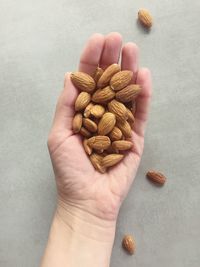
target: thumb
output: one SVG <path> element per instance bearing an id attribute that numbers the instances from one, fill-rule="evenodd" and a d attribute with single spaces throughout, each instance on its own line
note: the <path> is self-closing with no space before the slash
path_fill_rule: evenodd
<path id="1" fill-rule="evenodd" d="M 53 122 L 52 131 L 54 132 L 65 133 L 69 137 L 72 133 L 72 121 L 74 114 L 74 104 L 77 97 L 78 93 L 77 89 L 74 86 L 71 81 L 70 76 L 71 73 L 66 73 L 65 78 L 64 84 L 64 88 L 61 93 L 59 97 L 57 102 L 55 114 Z"/>

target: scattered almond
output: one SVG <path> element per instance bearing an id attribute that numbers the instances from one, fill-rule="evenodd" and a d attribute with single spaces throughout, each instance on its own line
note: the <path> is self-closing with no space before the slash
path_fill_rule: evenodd
<path id="1" fill-rule="evenodd" d="M 125 250 L 130 254 L 132 254 L 130 255 L 134 254 L 136 246 L 135 243 L 133 236 L 129 235 L 125 235 L 122 241 L 122 245 Z"/>
<path id="2" fill-rule="evenodd" d="M 150 180 L 161 185 L 163 185 L 166 181 L 166 177 L 161 173 L 157 171 L 153 170 L 152 171 L 148 171 L 146 175 Z"/>
<path id="3" fill-rule="evenodd" d="M 147 9 L 140 9 L 138 13 L 138 18 L 142 25 L 147 28 L 151 28 L 153 23 L 153 19 L 150 13 Z"/>

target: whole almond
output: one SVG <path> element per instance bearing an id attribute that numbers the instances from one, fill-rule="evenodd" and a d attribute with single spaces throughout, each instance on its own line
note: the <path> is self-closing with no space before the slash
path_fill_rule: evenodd
<path id="1" fill-rule="evenodd" d="M 99 105 L 94 105 L 91 110 L 91 115 L 95 117 L 96 118 L 101 118 L 105 112 L 105 108 L 103 106 Z"/>
<path id="2" fill-rule="evenodd" d="M 147 9 L 140 9 L 138 13 L 138 18 L 142 25 L 148 28 L 152 28 L 151 27 L 153 23 L 153 19 L 150 13 Z"/>
<path id="3" fill-rule="evenodd" d="M 157 171 L 153 170 L 152 171 L 148 171 L 146 175 L 150 180 L 161 185 L 163 185 L 166 181 L 166 177 L 161 173 Z"/>
<path id="4" fill-rule="evenodd" d="M 140 85 L 134 84 L 130 84 L 132 85 L 129 85 L 123 89 L 117 92 L 116 95 L 116 99 L 119 101 L 124 103 L 129 102 L 133 100 L 137 97 L 141 90 L 141 89 Z"/>
<path id="5" fill-rule="evenodd" d="M 128 121 L 130 124 L 134 124 L 135 119 L 132 112 L 127 108 Z"/>
<path id="6" fill-rule="evenodd" d="M 94 80 L 91 76 L 86 73 L 82 72 L 72 72 L 70 77 L 72 82 L 76 87 L 82 91 L 84 91 L 90 93 L 94 91 L 96 84 Z"/>
<path id="7" fill-rule="evenodd" d="M 86 108 L 86 107 L 89 103 L 91 99 L 91 95 L 89 93 L 85 92 L 81 92 L 78 96 L 75 102 L 75 111 L 80 111 Z"/>
<path id="8" fill-rule="evenodd" d="M 84 139 L 83 141 L 83 145 L 85 152 L 89 155 L 93 154 L 92 153 L 92 149 L 88 146 L 87 141 L 87 139 Z"/>
<path id="9" fill-rule="evenodd" d="M 121 90 L 122 89 L 127 86 L 130 82 L 132 78 L 133 74 L 133 72 L 128 70 L 123 70 L 125 71 L 121 71 L 117 73 L 111 78 L 110 83 L 110 87 L 115 91 Z"/>
<path id="10" fill-rule="evenodd" d="M 78 133 L 80 130 L 82 126 L 82 114 L 80 113 L 78 113 L 74 116 L 72 124 L 72 128 L 74 133 Z"/>
<path id="11" fill-rule="evenodd" d="M 124 140 L 120 140 L 112 142 L 112 147 L 116 150 L 122 151 L 124 150 L 128 150 L 132 148 L 133 144 L 132 142 Z"/>
<path id="12" fill-rule="evenodd" d="M 88 118 L 90 116 L 91 112 L 91 110 L 94 105 L 93 103 L 89 103 L 86 107 L 84 111 L 84 117 Z"/>
<path id="13" fill-rule="evenodd" d="M 118 101 L 114 99 L 112 101 L 108 103 L 108 110 L 113 113 L 114 113 L 117 119 L 120 120 L 126 120 L 128 118 L 127 113 L 127 109 L 123 103 L 121 103 Z"/>
<path id="14" fill-rule="evenodd" d="M 97 126 L 95 122 L 88 118 L 83 118 L 83 123 L 84 127 L 92 133 L 96 132 L 97 130 Z"/>
<path id="15" fill-rule="evenodd" d="M 87 128 L 81 127 L 80 132 L 81 135 L 87 138 L 91 137 L 91 133 L 86 129 Z"/>
<path id="16" fill-rule="evenodd" d="M 96 71 L 95 69 L 94 78 L 95 82 L 97 83 L 99 79 L 102 75 L 104 71 L 103 70 L 102 68 L 98 67 L 97 67 Z"/>
<path id="17" fill-rule="evenodd" d="M 102 88 L 108 85 L 110 81 L 110 80 L 114 74 L 120 71 L 120 66 L 117 64 L 113 64 L 111 65 L 105 69 L 105 70 L 99 79 L 97 83 L 97 87 L 100 88 Z"/>
<path id="18" fill-rule="evenodd" d="M 101 149 L 105 150 L 106 149 L 110 146 L 111 142 L 108 136 L 104 136 L 98 135 L 99 136 L 94 136 L 89 139 L 88 140 L 88 145 L 92 148 L 97 150 L 101 150 Z"/>
<path id="19" fill-rule="evenodd" d="M 130 235 L 125 235 L 122 241 L 122 245 L 125 250 L 130 254 L 132 254 L 130 255 L 134 254 L 136 246 L 135 247 L 135 242 L 133 237 Z"/>
<path id="20" fill-rule="evenodd" d="M 116 122 L 116 118 L 114 114 L 110 112 L 106 112 L 102 117 L 98 125 L 98 134 L 101 135 L 106 135 L 110 132 L 111 132 L 114 127 Z"/>
<path id="21" fill-rule="evenodd" d="M 110 167 L 115 165 L 123 159 L 124 155 L 118 154 L 110 154 L 106 156 L 102 159 L 102 166 L 107 167 L 105 168 Z"/>
<path id="22" fill-rule="evenodd" d="M 104 104 L 111 100 L 115 97 L 115 92 L 109 87 L 111 86 L 108 86 L 102 89 L 99 89 L 95 92 L 94 93 L 92 96 L 92 101 L 96 103 Z"/>
<path id="23" fill-rule="evenodd" d="M 122 138 L 122 134 L 121 130 L 117 127 L 115 126 L 111 132 L 110 132 L 109 136 L 112 142 L 113 141 L 120 140 Z"/>
<path id="24" fill-rule="evenodd" d="M 132 134 L 132 131 L 130 126 L 128 122 L 126 121 L 122 121 L 124 122 L 118 122 L 116 126 L 120 129 L 123 135 L 127 138 L 131 138 Z"/>
<path id="25" fill-rule="evenodd" d="M 90 160 L 92 163 L 95 169 L 99 171 L 99 172 L 103 174 L 104 173 L 106 172 L 106 167 L 102 166 L 102 162 L 103 156 L 100 155 L 96 153 L 92 153 L 90 156 Z"/>

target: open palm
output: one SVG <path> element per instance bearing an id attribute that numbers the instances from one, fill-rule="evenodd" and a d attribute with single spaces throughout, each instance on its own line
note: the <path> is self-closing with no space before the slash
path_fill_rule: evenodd
<path id="1" fill-rule="evenodd" d="M 144 139 L 144 132 L 151 93 L 151 79 L 149 69 L 138 69 L 138 49 L 136 45 L 132 43 L 128 43 L 124 45 L 121 52 L 122 38 L 118 33 L 111 33 L 104 37 L 99 34 L 94 34 L 89 40 L 82 54 L 80 61 L 79 70 L 87 73 L 92 74 L 98 65 L 103 68 L 113 63 L 118 63 L 121 53 L 121 69 L 133 71 L 136 83 L 140 84 L 142 88 L 141 93 L 137 99 L 137 110 L 135 116 L 134 130 L 132 136 L 134 147 L 119 164 L 112 168 L 105 174 L 101 174 L 95 170 L 85 152 L 82 145 L 82 141 L 80 136 L 72 133 L 72 121 L 74 114 L 74 103 L 78 93 L 76 89 L 71 82 L 70 77 L 70 73 L 66 74 L 64 88 L 58 101 L 53 126 L 49 135 L 48 144 L 56 179 L 59 199 L 63 204 L 70 205 L 80 209 L 105 220 L 116 220 L 117 215 L 122 201 L 126 195 L 134 178 L 139 165 L 143 149 Z"/>

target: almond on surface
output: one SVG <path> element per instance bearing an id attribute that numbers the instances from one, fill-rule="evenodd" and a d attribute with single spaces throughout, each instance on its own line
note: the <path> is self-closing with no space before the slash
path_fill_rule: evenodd
<path id="1" fill-rule="evenodd" d="M 133 236 L 129 235 L 125 235 L 122 241 L 122 245 L 125 250 L 131 255 L 134 254 L 136 246 L 135 244 L 135 240 L 134 240 Z"/>
<path id="2" fill-rule="evenodd" d="M 106 135 L 110 132 L 111 132 L 114 127 L 116 122 L 116 118 L 114 114 L 110 112 L 106 112 L 102 117 L 98 125 L 98 134 L 101 135 Z"/>
<path id="3" fill-rule="evenodd" d="M 120 67 L 118 64 L 113 64 L 109 66 L 104 70 L 104 71 L 100 78 L 99 79 L 97 83 L 97 87 L 100 88 L 102 88 L 108 85 L 110 81 L 110 80 L 115 73 L 119 72 L 121 68 Z"/>
<path id="4" fill-rule="evenodd" d="M 111 78 L 110 83 L 111 88 L 115 91 L 121 90 L 122 89 L 127 86 L 130 82 L 133 76 L 133 72 L 128 70 L 125 70 L 121 71 L 117 73 Z"/>
<path id="5" fill-rule="evenodd" d="M 149 170 L 151 171 L 148 171 L 146 175 L 148 179 L 158 184 L 162 185 L 166 182 L 166 178 L 165 175 L 164 175 L 160 172 L 153 170 Z"/>
<path id="6" fill-rule="evenodd" d="M 82 72 L 72 72 L 70 77 L 72 82 L 75 86 L 76 87 L 82 91 L 88 92 L 90 93 L 94 91 L 96 84 L 94 80 L 91 76 L 86 73 Z"/>
<path id="7" fill-rule="evenodd" d="M 153 19 L 150 13 L 147 9 L 140 9 L 138 13 L 138 19 L 142 25 L 146 27 L 147 28 L 151 28 L 153 23 Z"/>

